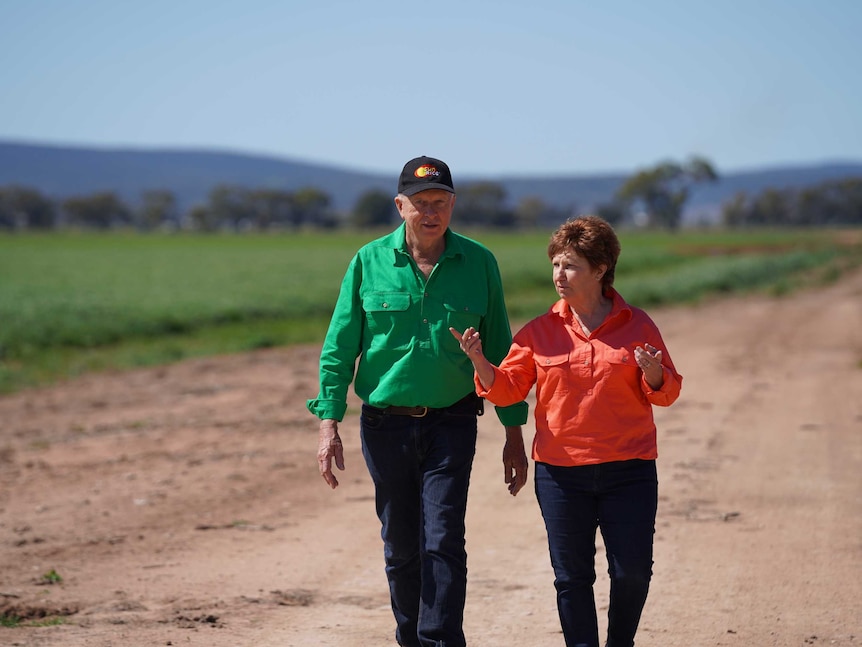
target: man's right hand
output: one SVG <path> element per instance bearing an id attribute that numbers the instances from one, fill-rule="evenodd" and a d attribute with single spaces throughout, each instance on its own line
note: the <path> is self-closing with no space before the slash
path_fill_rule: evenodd
<path id="1" fill-rule="evenodd" d="M 515 497 L 527 482 L 528 462 L 525 450 L 521 426 L 505 426 L 506 440 L 503 451 L 504 480 L 507 484 L 511 495 Z"/>
<path id="2" fill-rule="evenodd" d="M 319 432 L 318 461 L 320 474 L 331 488 L 335 489 L 338 485 L 338 481 L 332 471 L 332 462 L 334 458 L 336 468 L 344 470 L 343 446 L 338 431 L 338 422 L 333 419 L 324 419 L 320 421 Z"/>

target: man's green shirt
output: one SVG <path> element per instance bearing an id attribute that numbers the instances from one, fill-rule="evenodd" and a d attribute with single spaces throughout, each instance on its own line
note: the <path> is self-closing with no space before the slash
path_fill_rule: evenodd
<path id="1" fill-rule="evenodd" d="M 362 247 L 353 258 L 345 275 L 321 353 L 319 398 L 307 401 L 308 410 L 322 419 L 342 420 L 345 414 L 347 390 L 352 380 L 356 393 L 362 401 L 376 407 L 407 406 L 447 407 L 474 390 L 473 366 L 448 329 L 451 325 L 461 333 L 471 325 L 479 331 L 486 358 L 498 365 L 509 349 L 512 340 L 498 265 L 492 253 L 483 245 L 448 229 L 445 234 L 445 250 L 426 282 L 405 245 L 405 227 L 403 223 L 397 230 Z M 528 405 L 523 402 L 507 407 L 496 407 L 501 424 L 514 427 L 526 423 Z"/>

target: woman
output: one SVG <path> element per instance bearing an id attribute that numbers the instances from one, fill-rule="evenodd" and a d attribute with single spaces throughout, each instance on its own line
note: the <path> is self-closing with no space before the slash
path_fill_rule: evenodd
<path id="1" fill-rule="evenodd" d="M 520 401 L 536 386 L 535 435 L 531 452 L 535 462 L 535 491 L 546 526 L 561 624 L 567 647 L 599 647 L 595 594 L 595 529 L 600 528 L 606 549 L 610 579 L 607 647 L 632 647 L 652 574 L 653 539 L 657 505 L 656 436 L 652 405 L 668 406 L 678 399 L 682 378 L 676 371 L 656 325 L 643 310 L 630 306 L 612 286 L 620 245 L 613 228 L 600 217 L 588 216 L 567 221 L 553 234 L 547 251 L 553 267 L 553 281 L 560 298 L 545 314 L 533 320 L 515 335 L 511 349 L 498 368 L 485 359 L 479 334 L 471 327 L 461 334 L 450 328 L 473 363 L 478 394 L 501 406 Z"/>

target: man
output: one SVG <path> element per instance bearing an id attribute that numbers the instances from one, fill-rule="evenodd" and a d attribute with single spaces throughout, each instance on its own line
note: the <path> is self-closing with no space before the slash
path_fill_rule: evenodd
<path id="1" fill-rule="evenodd" d="M 496 259 L 486 247 L 449 229 L 456 193 L 448 166 L 440 160 L 424 156 L 408 161 L 401 172 L 395 204 L 404 223 L 397 230 L 360 248 L 347 269 L 321 353 L 319 398 L 308 401 L 308 409 L 320 418 L 318 459 L 321 476 L 333 489 L 339 485 L 331 466 L 344 470 L 343 450 L 337 426 L 346 413 L 346 394 L 350 382 L 363 402 L 360 423 L 362 450 L 375 487 L 377 513 L 382 525 L 385 565 L 396 624 L 396 642 L 405 647 L 466 647 L 462 626 L 466 589 L 465 512 L 482 402 L 475 394 L 472 365 L 448 329 L 473 327 L 480 331 L 487 357 L 499 362 L 510 348 L 511 336 Z M 496 411 L 507 432 L 503 453 L 504 477 L 512 496 L 527 482 L 527 463 L 520 426 L 526 422 L 527 405 L 523 402 Z"/>

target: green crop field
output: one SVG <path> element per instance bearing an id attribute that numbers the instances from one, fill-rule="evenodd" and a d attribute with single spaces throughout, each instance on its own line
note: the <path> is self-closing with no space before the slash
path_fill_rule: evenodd
<path id="1" fill-rule="evenodd" d="M 7 392 L 94 370 L 157 364 L 187 357 L 322 340 L 343 272 L 356 249 L 382 232 L 348 232 L 265 235 L 160 235 L 64 233 L 0 236 L 0 392 Z M 829 280 L 860 259 L 859 231 L 786 231 L 753 232 L 621 233 L 622 251 L 615 285 L 631 303 L 647 307 L 692 301 L 718 294 L 760 289 L 778 293 L 791 290 L 800 282 Z M 546 248 L 549 232 L 465 232 L 488 246 L 498 256 L 512 322 L 522 322 L 544 311 L 555 300 Z"/>

